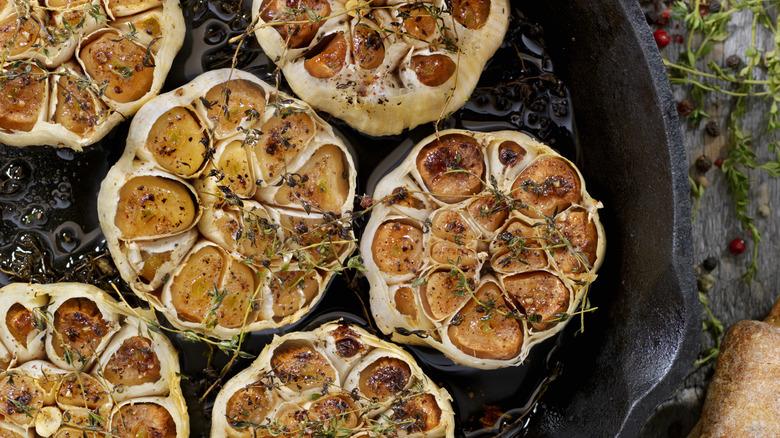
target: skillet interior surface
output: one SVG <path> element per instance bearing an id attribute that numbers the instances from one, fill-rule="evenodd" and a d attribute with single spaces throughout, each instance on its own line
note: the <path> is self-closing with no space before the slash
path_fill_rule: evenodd
<path id="1" fill-rule="evenodd" d="M 580 321 L 572 321 L 562 335 L 537 347 L 525 366 L 505 370 L 477 371 L 457 366 L 430 350 L 412 349 L 428 372 L 454 395 L 462 436 L 634 436 L 654 406 L 672 392 L 692 364 L 697 351 L 699 320 L 690 252 L 690 226 L 685 164 L 674 108 L 663 69 L 637 4 L 604 0 L 552 2 L 512 2 L 529 20 L 515 19 L 503 50 L 487 68 L 479 87 L 464 110 L 444 122 L 444 126 L 483 130 L 517 128 L 551 144 L 581 168 L 591 193 L 606 205 L 600 214 L 607 230 L 607 258 L 589 297 L 598 310 L 585 318 L 585 332 L 574 337 Z M 82 154 L 51 148 L 0 148 L 0 181 L 2 285 L 17 277 L 45 283 L 65 279 L 86 280 L 108 289 L 112 282 L 125 289 L 110 265 L 92 262 L 106 252 L 97 223 L 95 197 L 104 174 L 122 152 L 128 123 Z M 205 70 L 229 66 L 234 47 L 227 42 L 249 24 L 248 5 L 227 1 L 188 0 L 183 5 L 190 30 L 166 85 L 166 91 L 184 84 Z M 427 125 L 400 136 L 376 138 L 362 136 L 336 121 L 331 121 L 353 147 L 359 167 L 359 193 L 370 192 L 373 184 L 393 163 L 392 151 L 403 152 L 434 129 Z M 206 347 L 174 338 L 182 354 L 193 436 L 208 436 L 210 396 L 204 404 L 197 401 L 227 359 L 219 354 L 208 360 Z M 281 332 L 310 327 L 333 318 L 344 318 L 371 327 L 363 302 L 367 303 L 367 284 L 352 278 L 337 278 L 311 316 Z M 251 38 L 238 56 L 238 65 L 270 82 L 274 80 L 273 68 Z M 256 354 L 271 338 L 270 332 L 252 336 L 245 349 Z M 542 38 L 536 22 L 542 26 L 547 52 L 535 42 Z M 248 363 L 243 360 L 233 373 Z"/>
<path id="2" fill-rule="evenodd" d="M 576 123 L 585 158 L 580 164 L 589 186 L 606 200 L 603 216 L 608 233 L 607 261 L 600 272 L 599 293 L 591 302 L 606 312 L 589 326 L 587 332 L 561 350 L 561 361 L 568 366 L 546 395 L 547 413 L 534 417 L 528 429 L 530 436 L 636 436 L 652 409 L 674 391 L 691 368 L 699 349 L 700 314 L 692 266 L 690 212 L 686 162 L 675 108 L 667 76 L 644 16 L 634 0 L 552 1 L 524 3 L 524 12 L 543 26 L 550 55 L 557 63 L 558 72 L 571 89 L 576 111 Z"/>

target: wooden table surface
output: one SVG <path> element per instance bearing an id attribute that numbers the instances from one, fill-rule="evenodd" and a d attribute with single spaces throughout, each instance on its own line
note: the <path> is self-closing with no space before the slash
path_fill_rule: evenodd
<path id="1" fill-rule="evenodd" d="M 681 115 L 680 123 L 691 176 L 695 180 L 703 176 L 708 182 L 693 224 L 693 251 L 694 263 L 701 266 L 706 258 L 715 257 L 718 261 L 717 267 L 710 272 L 716 282 L 708 293 L 713 314 L 727 327 L 742 319 L 764 319 L 780 293 L 780 179 L 772 178 L 762 171 L 747 171 L 753 181 L 749 211 L 756 219 L 756 225 L 764 237 L 758 248 L 758 273 L 756 279 L 747 284 L 742 278 L 751 259 L 754 246 L 749 237 L 741 228 L 734 210 L 732 197 L 728 193 L 724 173 L 715 165 L 706 173 L 699 172 L 693 163 L 703 154 L 714 162 L 718 157 L 727 157 L 730 137 L 726 125 L 726 118 L 733 105 L 732 101 L 711 97 L 704 109 L 712 117 L 695 128 Z M 714 361 L 697 369 L 693 369 L 675 393 L 659 407 L 646 424 L 640 437 L 685 437 L 699 418 L 706 389 L 714 370 Z M 727 57 L 734 54 L 742 57 L 750 42 L 752 13 L 738 13 L 728 27 L 730 35 L 722 44 L 717 42 L 709 58 L 720 65 L 724 65 Z M 767 148 L 773 136 L 761 133 L 770 103 L 758 97 L 749 101 L 748 112 L 744 120 L 744 130 L 753 134 L 753 144 L 759 163 L 777 159 Z M 662 55 L 674 62 L 683 48 L 683 44 L 673 42 L 660 51 Z M 744 238 L 748 244 L 745 252 L 736 256 L 729 252 L 729 243 L 736 238 Z M 774 48 L 770 33 L 765 32 L 756 41 L 756 48 Z M 690 87 L 674 86 L 672 90 L 677 101 L 690 97 Z M 705 131 L 705 123 L 715 121 L 720 128 L 720 136 L 712 136 Z M 673 23 L 664 27 L 671 36 L 677 33 L 687 37 L 682 25 L 677 29 Z M 702 348 L 714 346 L 714 340 L 709 333 L 702 333 Z M 761 205 L 768 205 L 770 209 L 768 216 L 764 217 L 759 210 Z M 703 309 L 702 316 L 707 319 Z"/>

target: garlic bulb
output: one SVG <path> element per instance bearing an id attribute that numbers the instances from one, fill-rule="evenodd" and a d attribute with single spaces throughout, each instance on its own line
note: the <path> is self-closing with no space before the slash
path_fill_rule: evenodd
<path id="1" fill-rule="evenodd" d="M 311 105 L 342 119 L 355 129 L 370 135 L 400 134 L 404 129 L 444 117 L 462 106 L 471 94 L 485 65 L 500 45 L 507 30 L 510 6 L 507 0 L 431 0 L 415 1 L 399 0 L 375 1 L 353 0 L 254 0 L 253 17 L 258 23 L 255 34 L 264 51 L 281 69 L 295 94 Z"/>
<path id="2" fill-rule="evenodd" d="M 356 247 L 350 226 L 345 219 L 354 200 L 356 173 L 352 157 L 343 142 L 309 106 L 284 94 L 248 73 L 226 69 L 205 73 L 186 85 L 154 99 L 144 106 L 132 121 L 125 152 L 103 181 L 98 198 L 99 219 L 113 258 L 121 274 L 137 295 L 165 314 L 174 326 L 228 339 L 241 332 L 273 328 L 297 321 L 320 299 L 335 270 L 339 269 Z"/>
<path id="3" fill-rule="evenodd" d="M 3 61 L 0 67 L 2 95 L 0 102 L 0 142 L 16 146 L 39 145 L 58 145 L 79 150 L 98 141 L 120 122 L 130 117 L 146 102 L 158 94 L 184 38 L 185 26 L 181 8 L 176 0 L 152 0 L 137 2 L 106 0 L 47 0 L 44 5 L 37 2 L 3 2 L 4 7 L 0 7 L 0 45 Z"/>
<path id="4" fill-rule="evenodd" d="M 399 347 L 372 336 L 360 328 L 342 323 L 328 323 L 310 332 L 294 332 L 274 339 L 261 353 L 251 366 L 227 382 L 216 398 L 213 409 L 211 436 L 215 438 L 273 436 L 297 437 L 339 431 L 339 436 L 362 437 L 375 436 L 424 437 L 454 437 L 454 416 L 447 391 L 436 386 L 421 370 L 411 355 Z"/>
<path id="5" fill-rule="evenodd" d="M 533 346 L 561 330 L 565 321 L 577 312 L 603 260 L 606 242 L 597 211 L 602 206 L 588 195 L 581 175 L 574 165 L 545 145 L 519 132 L 505 131 L 486 133 L 450 129 L 430 136 L 413 147 L 402 163 L 379 181 L 373 195 L 375 206 L 359 245 L 371 287 L 370 307 L 380 329 L 400 342 L 433 346 L 458 364 L 485 369 L 521 364 Z"/>
<path id="6" fill-rule="evenodd" d="M 39 285 L 14 283 L 0 289 L 0 314 L 5 322 L 0 325 L 0 341 L 12 356 L 10 366 L 0 371 L 0 438 L 36 437 L 79 437 L 88 432 L 97 435 L 112 433 L 117 436 L 158 436 L 168 438 L 185 438 L 189 436 L 189 419 L 180 386 L 178 356 L 169 340 L 159 333 L 151 311 L 132 308 L 111 298 L 108 294 L 93 286 L 74 283 Z"/>

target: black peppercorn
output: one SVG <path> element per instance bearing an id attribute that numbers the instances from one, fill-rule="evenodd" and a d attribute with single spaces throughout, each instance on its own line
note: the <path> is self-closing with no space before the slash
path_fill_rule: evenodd
<path id="1" fill-rule="evenodd" d="M 712 161 L 705 155 L 703 155 L 698 158 L 697 158 L 695 163 L 696 167 L 700 172 L 705 173 L 712 167 Z"/>
<path id="2" fill-rule="evenodd" d="M 721 2 L 716 0 L 713 0 L 709 5 L 709 12 L 712 13 L 716 13 L 720 11 L 721 9 Z"/>
<path id="3" fill-rule="evenodd" d="M 706 124 L 705 129 L 708 134 L 713 137 L 718 137 L 720 134 L 720 129 L 718 123 L 714 121 L 711 121 Z"/>
<path id="4" fill-rule="evenodd" d="M 686 99 L 681 100 L 677 105 L 677 110 L 680 115 L 685 116 L 689 115 L 693 110 L 694 108 L 693 104 L 690 100 Z"/>
<path id="5" fill-rule="evenodd" d="M 742 61 L 740 57 L 737 55 L 729 55 L 726 60 L 726 64 L 728 68 L 736 70 L 737 69 L 742 65 Z"/>
<path id="6" fill-rule="evenodd" d="M 705 270 L 710 271 L 714 270 L 718 265 L 718 260 L 717 258 L 713 256 L 709 256 L 703 261 L 702 266 Z"/>

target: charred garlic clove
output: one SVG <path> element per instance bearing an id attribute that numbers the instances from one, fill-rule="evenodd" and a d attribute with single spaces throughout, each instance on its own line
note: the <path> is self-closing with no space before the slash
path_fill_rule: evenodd
<path id="1" fill-rule="evenodd" d="M 370 135 L 399 134 L 405 129 L 438 119 L 462 106 L 475 87 L 480 72 L 501 43 L 508 26 L 509 3 L 505 0 L 456 0 L 451 2 L 417 1 L 369 2 L 350 0 L 255 0 L 252 9 L 257 24 L 255 34 L 263 49 L 280 67 L 294 92 L 309 104 L 342 119 L 356 129 Z"/>
<path id="2" fill-rule="evenodd" d="M 454 414 L 451 407 L 449 394 L 435 385 L 422 371 L 411 356 L 399 347 L 380 340 L 357 327 L 339 323 L 328 323 L 310 332 L 294 332 L 274 339 L 260 354 L 250 367 L 228 381 L 218 395 L 213 409 L 211 437 L 303 436 L 328 435 L 337 431 L 345 436 L 365 436 L 381 427 L 387 435 L 442 437 L 454 437 Z"/>
<path id="3" fill-rule="evenodd" d="M 34 425 L 35 415 L 43 406 L 44 400 L 44 391 L 33 377 L 26 373 L 14 370 L 8 370 L 0 374 L 0 410 L 5 420 L 13 424 L 24 427 Z"/>
<path id="4" fill-rule="evenodd" d="M 5 144 L 20 146 L 47 144 L 69 147 L 78 150 L 98 141 L 120 122 L 133 115 L 141 105 L 159 93 L 174 58 L 184 39 L 185 26 L 180 6 L 173 0 L 118 1 L 82 0 L 47 0 L 43 2 L 26 2 L 22 7 L 6 1 L 0 9 L 0 49 L 3 61 L 0 67 L 0 141 Z"/>
<path id="5" fill-rule="evenodd" d="M 507 131 L 489 133 L 449 130 L 432 135 L 413 147 L 406 159 L 377 184 L 373 201 L 375 205 L 360 244 L 371 288 L 371 308 L 380 329 L 399 341 L 433 346 L 457 363 L 487 369 L 521 364 L 534 345 L 558 332 L 569 317 L 578 311 L 604 257 L 605 237 L 597 212 L 601 205 L 587 194 L 582 177 L 572 163 L 524 134 Z M 480 27 L 480 2 L 454 7 L 465 26 Z"/>
<path id="6" fill-rule="evenodd" d="M 11 367 L 0 372 L 0 430 L 8 437 L 80 437 L 84 434 L 131 436 L 164 436 L 172 438 L 186 438 L 189 434 L 189 421 L 179 383 L 177 354 L 169 340 L 159 332 L 159 326 L 151 311 L 132 308 L 116 301 L 104 292 L 92 286 L 72 283 L 59 283 L 51 285 L 12 284 L 0 289 L 0 313 L 8 323 L 0 332 L 0 345 L 16 358 Z M 30 353 L 31 342 L 38 342 L 41 355 Z M 45 349 L 42 344 L 38 332 L 45 335 Z"/>
<path id="7" fill-rule="evenodd" d="M 279 327 L 299 320 L 318 301 L 335 272 L 341 269 L 356 246 L 352 230 L 347 221 L 355 194 L 356 172 L 352 157 L 344 143 L 309 106 L 286 95 L 248 73 L 226 69 L 205 73 L 185 86 L 160 96 L 142 108 L 133 120 L 125 152 L 103 181 L 98 199 L 100 223 L 118 270 L 137 295 L 165 314 L 174 326 L 226 339 L 243 332 Z"/>

